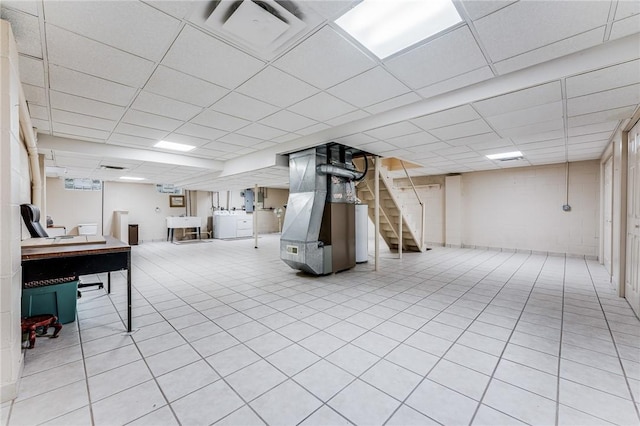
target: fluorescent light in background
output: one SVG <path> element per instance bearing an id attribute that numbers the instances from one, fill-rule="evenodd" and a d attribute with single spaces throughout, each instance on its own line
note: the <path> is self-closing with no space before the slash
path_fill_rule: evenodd
<path id="1" fill-rule="evenodd" d="M 513 151 L 515 152 L 500 153 L 496 154 L 492 154 L 486 155 L 487 158 L 491 160 L 497 160 L 514 159 L 518 159 L 523 157 L 523 154 L 519 151 Z"/>
<path id="2" fill-rule="evenodd" d="M 335 21 L 338 25 L 380 58 L 383 59 L 403 49 L 429 37 L 462 21 L 462 20 L 451 0 L 364 0 Z"/>
<path id="3" fill-rule="evenodd" d="M 196 147 L 194 146 L 166 141 L 160 141 L 154 145 L 154 147 L 178 151 L 185 152 L 193 150 Z"/>
<path id="4" fill-rule="evenodd" d="M 146 180 L 146 178 L 140 177 L 126 176 L 122 176 L 118 179 L 124 180 L 139 181 Z"/>

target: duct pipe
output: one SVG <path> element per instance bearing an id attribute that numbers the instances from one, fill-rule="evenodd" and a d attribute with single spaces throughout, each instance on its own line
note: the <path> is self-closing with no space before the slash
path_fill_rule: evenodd
<path id="1" fill-rule="evenodd" d="M 31 202 L 42 210 L 44 207 L 42 201 L 42 177 L 40 172 L 40 168 L 38 156 L 36 131 L 31 125 L 31 120 L 25 96 L 21 84 L 19 87 L 19 120 L 20 126 L 24 139 L 24 143 L 27 149 L 29 161 L 29 166 L 31 174 Z"/>
<path id="2" fill-rule="evenodd" d="M 322 164 L 316 167 L 319 174 L 332 175 L 342 177 L 351 180 L 361 180 L 365 173 L 360 173 L 344 168 L 333 165 L 326 164 Z"/>

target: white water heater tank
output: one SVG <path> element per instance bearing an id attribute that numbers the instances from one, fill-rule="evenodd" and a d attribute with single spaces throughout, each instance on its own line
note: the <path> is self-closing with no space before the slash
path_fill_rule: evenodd
<path id="1" fill-rule="evenodd" d="M 363 263 L 368 261 L 368 205 L 364 204 L 355 204 L 355 237 L 356 263 Z"/>

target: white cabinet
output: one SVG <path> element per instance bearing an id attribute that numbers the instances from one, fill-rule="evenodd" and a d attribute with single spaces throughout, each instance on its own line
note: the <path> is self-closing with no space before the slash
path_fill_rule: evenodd
<path id="1" fill-rule="evenodd" d="M 221 212 L 215 212 L 214 217 L 214 238 L 221 239 L 247 237 L 251 237 L 253 234 L 253 219 L 252 215 L 248 215 L 244 212 L 240 213 L 233 213 L 225 211 Z"/>

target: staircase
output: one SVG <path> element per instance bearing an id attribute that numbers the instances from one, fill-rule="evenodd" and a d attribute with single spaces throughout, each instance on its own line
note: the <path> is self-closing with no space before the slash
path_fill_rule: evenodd
<path id="1" fill-rule="evenodd" d="M 412 251 L 423 252 L 425 249 L 422 237 L 422 217 L 415 219 L 410 215 L 406 213 L 408 203 L 419 204 L 420 210 L 423 211 L 423 206 L 417 196 L 410 201 L 401 195 L 401 191 L 394 187 L 392 178 L 388 177 L 388 169 L 383 166 L 379 168 L 380 177 L 379 182 L 380 234 L 391 250 L 398 250 L 399 240 L 403 242 L 402 251 Z M 370 219 L 375 222 L 375 199 L 374 190 L 375 173 L 374 168 L 370 164 L 369 171 L 364 179 L 357 184 L 357 196 L 364 203 L 368 203 L 368 211 Z M 400 229 L 399 222 L 401 204 L 403 206 L 401 238 L 399 238 Z"/>

